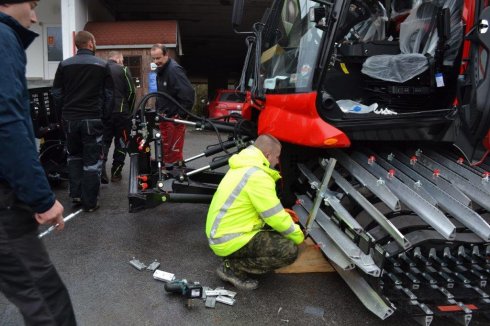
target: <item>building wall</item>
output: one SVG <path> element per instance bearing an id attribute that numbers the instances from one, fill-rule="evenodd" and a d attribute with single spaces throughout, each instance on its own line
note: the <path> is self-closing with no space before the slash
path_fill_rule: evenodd
<path id="1" fill-rule="evenodd" d="M 57 0 L 61 2 L 61 10 L 63 30 L 63 56 L 65 59 L 72 56 L 76 53 L 76 49 L 74 45 L 74 35 L 77 31 L 81 31 L 89 20 L 97 20 L 112 21 L 115 19 L 106 8 L 101 5 L 99 1 L 95 0 Z"/>
<path id="2" fill-rule="evenodd" d="M 46 71 L 47 59 L 47 43 L 46 29 L 50 26 L 61 26 L 61 0 L 44 0 L 39 2 L 36 10 L 38 21 L 39 22 L 30 28 L 39 35 L 27 50 L 27 67 L 26 76 L 30 79 L 44 79 L 47 75 Z"/>

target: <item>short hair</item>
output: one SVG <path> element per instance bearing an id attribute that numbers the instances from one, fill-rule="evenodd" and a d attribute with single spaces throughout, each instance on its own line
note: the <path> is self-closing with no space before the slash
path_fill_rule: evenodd
<path id="1" fill-rule="evenodd" d="M 280 150 L 282 146 L 279 140 L 273 136 L 269 134 L 262 134 L 255 140 L 254 145 L 256 147 L 262 151 L 264 153 L 270 152 L 273 148 L 277 146 L 278 146 Z"/>
<path id="2" fill-rule="evenodd" d="M 93 40 L 94 42 L 95 40 L 95 38 L 93 34 L 87 31 L 78 31 L 75 37 L 75 44 L 78 49 L 83 49 L 88 47 L 88 43 Z"/>
<path id="3" fill-rule="evenodd" d="M 123 56 L 121 52 L 119 51 L 118 51 L 113 50 L 108 53 L 108 58 L 111 59 L 115 59 L 120 57 Z"/>
<path id="4" fill-rule="evenodd" d="M 164 44 L 158 43 L 156 44 L 154 44 L 151 48 L 151 50 L 155 50 L 159 49 L 161 50 L 163 55 L 167 55 L 168 51 L 166 46 Z"/>

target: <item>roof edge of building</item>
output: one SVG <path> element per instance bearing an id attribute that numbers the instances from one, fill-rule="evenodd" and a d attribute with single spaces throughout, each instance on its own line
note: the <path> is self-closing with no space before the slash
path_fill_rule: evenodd
<path id="1" fill-rule="evenodd" d="M 151 48 L 154 44 L 129 44 L 125 45 L 123 44 L 120 44 L 116 45 L 97 45 L 97 49 L 103 50 L 110 49 L 139 49 L 143 48 L 143 49 L 147 48 Z M 174 43 L 164 43 L 164 45 L 168 48 L 175 48 L 178 46 Z"/>

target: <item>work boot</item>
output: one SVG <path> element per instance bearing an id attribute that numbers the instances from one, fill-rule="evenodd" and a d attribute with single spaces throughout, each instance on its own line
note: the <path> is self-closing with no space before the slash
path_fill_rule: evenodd
<path id="1" fill-rule="evenodd" d="M 121 171 L 122 173 L 122 166 L 118 166 L 120 167 L 112 167 L 111 172 L 111 182 L 117 182 L 121 180 L 122 178 Z"/>
<path id="2" fill-rule="evenodd" d="M 255 290 L 258 286 L 258 280 L 250 279 L 246 273 L 238 271 L 234 271 L 229 267 L 227 267 L 227 262 L 222 262 L 216 271 L 220 279 L 233 285 L 237 288 L 241 290 Z"/>
<path id="3" fill-rule="evenodd" d="M 109 182 L 109 180 L 106 169 L 106 161 L 104 161 L 102 165 L 101 176 L 101 184 L 108 184 Z"/>
<path id="4" fill-rule="evenodd" d="M 96 203 L 94 207 L 89 208 L 85 208 L 84 206 L 83 211 L 86 212 L 90 213 L 94 212 L 100 207 L 98 203 Z"/>
<path id="5" fill-rule="evenodd" d="M 72 207 L 75 208 L 81 206 L 82 202 L 81 203 L 81 198 L 79 197 L 75 197 L 73 198 L 72 199 Z"/>
<path id="6" fill-rule="evenodd" d="M 266 274 L 270 271 L 269 270 L 259 269 L 260 268 L 246 267 L 240 266 L 240 270 L 249 274 L 253 274 L 258 275 Z"/>

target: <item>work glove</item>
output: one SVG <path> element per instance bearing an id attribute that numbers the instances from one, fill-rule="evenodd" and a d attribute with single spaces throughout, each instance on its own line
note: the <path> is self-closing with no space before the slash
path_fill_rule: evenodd
<path id="1" fill-rule="evenodd" d="M 297 223 L 299 222 L 299 218 L 295 211 L 294 211 L 291 209 L 285 208 L 285 210 L 291 217 L 293 221 L 293 222 Z"/>

